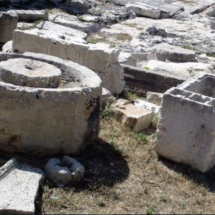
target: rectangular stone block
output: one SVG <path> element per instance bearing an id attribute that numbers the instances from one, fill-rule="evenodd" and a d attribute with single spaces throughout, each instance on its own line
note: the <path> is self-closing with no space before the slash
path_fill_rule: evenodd
<path id="1" fill-rule="evenodd" d="M 139 132 L 146 128 L 151 124 L 153 117 L 153 112 L 146 109 L 141 108 L 137 107 L 128 101 L 123 99 L 119 99 L 115 104 L 112 104 L 110 108 L 113 113 L 114 113 L 116 120 L 122 123 L 122 124 L 131 128 L 136 132 Z"/>
<path id="2" fill-rule="evenodd" d="M 39 169 L 35 168 L 31 166 L 19 163 L 13 158 L 0 168 L 0 214 L 35 214 L 35 202 L 40 184 L 43 179 L 43 172 Z"/>
<path id="3" fill-rule="evenodd" d="M 182 84 L 176 88 L 172 88 L 166 92 L 164 94 L 161 111 L 161 117 L 157 129 L 157 137 L 155 149 L 159 155 L 177 162 L 188 164 L 202 172 L 205 172 L 211 169 L 215 164 L 215 92 L 214 88 L 215 82 L 215 76 L 207 74 L 200 74 Z"/>

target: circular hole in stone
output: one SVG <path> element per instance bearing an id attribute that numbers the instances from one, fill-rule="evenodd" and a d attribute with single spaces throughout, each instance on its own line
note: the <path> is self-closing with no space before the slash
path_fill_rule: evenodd
<path id="1" fill-rule="evenodd" d="M 19 58 L 15 58 L 17 59 L 10 59 L 6 61 L 0 63 L 0 77 L 2 81 L 16 85 L 21 86 L 35 87 L 42 88 L 57 88 L 59 85 L 61 77 L 61 70 L 56 67 L 56 66 L 43 62 L 35 60 L 29 59 Z"/>

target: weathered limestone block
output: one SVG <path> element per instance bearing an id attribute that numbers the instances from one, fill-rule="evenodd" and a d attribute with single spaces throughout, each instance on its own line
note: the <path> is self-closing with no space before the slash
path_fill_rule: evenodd
<path id="1" fill-rule="evenodd" d="M 205 72 L 207 73 L 214 74 L 214 67 L 210 64 L 193 62 L 181 63 L 166 62 L 153 60 L 151 60 L 147 63 L 147 67 L 154 72 L 158 74 L 165 75 L 171 77 L 177 78 L 182 80 L 186 80 L 196 75 L 201 72 Z"/>
<path id="2" fill-rule="evenodd" d="M 165 93 L 163 99 L 161 113 L 161 117 L 157 129 L 157 137 L 155 149 L 159 155 L 160 155 L 176 162 L 188 164 L 202 172 L 205 172 L 211 169 L 215 163 L 215 143 L 214 139 L 215 131 L 215 116 L 214 112 L 215 104 L 215 92 L 214 88 L 215 80 L 215 76 L 207 74 L 200 74 L 182 84 L 175 88 L 172 88 Z"/>
<path id="3" fill-rule="evenodd" d="M 151 124 L 153 117 L 153 112 L 148 110 L 137 107 L 128 101 L 123 99 L 119 99 L 118 101 L 110 106 L 110 110 L 114 113 L 116 120 L 122 123 L 122 124 L 131 128 L 136 132 L 139 132 L 146 128 Z"/>
<path id="4" fill-rule="evenodd" d="M 5 165 L 0 168 L 0 213 L 3 214 L 35 214 L 35 202 L 40 184 L 44 178 L 42 170 L 35 168 L 31 166 L 19 163 L 14 159 L 9 160 Z"/>
<path id="5" fill-rule="evenodd" d="M 191 62 L 195 60 L 196 55 L 195 51 L 190 50 L 186 49 L 180 47 L 167 44 L 161 44 L 154 46 L 151 52 L 154 53 L 155 53 L 157 60 L 163 61 L 170 60 L 168 61 L 179 62 Z"/>
<path id="6" fill-rule="evenodd" d="M 163 96 L 163 94 L 161 93 L 152 92 L 148 91 L 146 97 L 147 101 L 157 105 L 161 105 Z"/>
<path id="7" fill-rule="evenodd" d="M 33 22 L 39 20 L 48 20 L 48 16 L 49 16 L 47 11 L 45 10 L 9 10 L 8 12 L 10 13 L 17 14 L 19 22 L 20 21 L 29 22 Z"/>
<path id="8" fill-rule="evenodd" d="M 159 10 L 159 8 L 148 5 L 141 2 L 136 2 L 138 1 L 132 2 L 134 1 L 129 1 L 125 6 L 127 11 L 131 11 L 136 12 L 134 13 L 138 16 L 143 16 L 151 18 L 153 18 L 157 19 L 161 17 L 161 10 Z"/>
<path id="9" fill-rule="evenodd" d="M 119 63 L 128 65 L 133 66 L 135 66 L 136 68 L 137 64 L 137 60 L 129 53 L 124 52 L 120 52 L 120 54 L 118 58 Z"/>
<path id="10" fill-rule="evenodd" d="M 57 88 L 60 82 L 61 70 L 54 66 L 40 61 L 28 59 L 18 58 L 16 59 L 11 59 L 7 61 L 3 62 L 0 62 L 0 79 L 5 82 L 20 86 L 36 87 L 40 88 L 44 88 L 48 87 L 51 88 Z"/>
<path id="11" fill-rule="evenodd" d="M 124 72 L 122 67 L 118 61 L 119 51 L 115 49 L 111 49 L 105 44 L 100 43 L 96 44 L 84 44 L 76 40 L 79 38 L 71 37 L 67 37 L 63 38 L 50 34 L 50 31 L 41 31 L 33 30 L 23 31 L 17 30 L 14 32 L 13 49 L 15 51 L 23 52 L 28 51 L 33 52 L 53 55 L 59 57 L 63 59 L 70 60 L 87 67 L 93 70 L 99 75 L 102 80 L 102 87 L 106 88 L 113 94 L 117 94 L 121 93 L 123 89 L 125 84 L 124 80 Z"/>
<path id="12" fill-rule="evenodd" d="M 0 61 L 5 61 L 14 58 L 22 58 L 40 61 L 52 65 L 61 70 L 61 80 L 58 88 L 41 88 L 22 86 L 18 86 L 13 84 L 0 81 L 0 149 L 5 151 L 14 152 L 19 152 L 40 155 L 52 155 L 56 153 L 62 153 L 75 154 L 81 151 L 85 146 L 93 141 L 97 136 L 99 132 L 100 99 L 102 91 L 101 86 L 101 79 L 91 70 L 70 61 L 62 60 L 56 57 L 33 53 L 26 53 L 25 55 L 0 53 Z"/>
<path id="13" fill-rule="evenodd" d="M 18 20 L 18 16 L 16 14 L 12 13 L 10 13 L 0 12 L 0 44 L 3 43 L 3 44 L 7 42 L 12 39 L 14 30 L 16 29 L 17 24 Z"/>

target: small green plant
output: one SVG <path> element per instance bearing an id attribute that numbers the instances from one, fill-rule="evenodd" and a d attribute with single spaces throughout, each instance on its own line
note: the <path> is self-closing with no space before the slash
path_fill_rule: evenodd
<path id="1" fill-rule="evenodd" d="M 160 201 L 161 201 L 165 203 L 167 202 L 167 198 L 165 196 L 161 195 L 160 197 Z"/>
<path id="2" fill-rule="evenodd" d="M 82 15 L 77 14 L 77 16 L 78 20 L 83 21 L 85 21 Z"/>
<path id="3" fill-rule="evenodd" d="M 47 10 L 48 14 L 53 14 L 53 11 L 49 9 Z"/>
<path id="4" fill-rule="evenodd" d="M 195 50 L 196 49 L 189 44 L 185 44 L 183 47 L 183 48 L 191 50 Z"/>
<path id="5" fill-rule="evenodd" d="M 138 133 L 136 136 L 137 139 L 144 142 L 145 141 L 147 140 L 147 136 L 143 133 Z"/>
<path id="6" fill-rule="evenodd" d="M 99 201 L 98 201 L 97 205 L 100 207 L 104 207 L 105 205 L 105 203 L 101 200 Z"/>
<path id="7" fill-rule="evenodd" d="M 111 112 L 109 107 L 107 106 L 106 105 L 104 109 L 101 113 L 101 118 L 104 119 L 110 119 L 112 115 L 112 112 Z"/>
<path id="8" fill-rule="evenodd" d="M 150 67 L 146 66 L 143 66 L 142 69 L 149 70 L 150 70 Z"/>
<path id="9" fill-rule="evenodd" d="M 149 207 L 146 211 L 146 214 L 148 215 L 152 215 L 154 211 L 154 208 L 153 207 Z"/>

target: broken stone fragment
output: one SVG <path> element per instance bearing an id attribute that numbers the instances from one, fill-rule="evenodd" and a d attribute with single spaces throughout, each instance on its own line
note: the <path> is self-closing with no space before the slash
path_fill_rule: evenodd
<path id="1" fill-rule="evenodd" d="M 18 16 L 14 13 L 10 13 L 0 12 L 0 44 L 3 44 L 9 41 L 10 40 L 12 40 L 14 30 L 16 29 L 18 20 Z"/>
<path id="2" fill-rule="evenodd" d="M 156 55 L 157 60 L 163 61 L 170 60 L 168 61 L 179 62 L 191 62 L 195 60 L 196 55 L 195 51 L 190 50 L 186 49 L 180 47 L 167 44 L 160 44 L 153 47 L 151 52 L 154 52 Z"/>
<path id="3" fill-rule="evenodd" d="M 113 112 L 116 119 L 116 120 L 120 122 L 124 125 L 129 127 L 135 131 L 135 132 L 139 132 L 146 128 L 151 124 L 153 117 L 153 112 L 142 108 L 137 107 L 128 101 L 123 99 L 120 99 L 115 103 L 110 106 L 110 110 Z"/>
<path id="4" fill-rule="evenodd" d="M 146 97 L 147 101 L 152 103 L 156 105 L 159 105 L 160 106 L 162 101 L 163 95 L 164 94 L 160 93 L 152 92 L 148 91 Z"/>
<path id="5" fill-rule="evenodd" d="M 136 66 L 137 64 L 137 60 L 129 53 L 124 52 L 120 52 L 120 54 L 118 58 L 119 63 L 128 65 L 133 66 L 137 67 Z"/>
<path id="6" fill-rule="evenodd" d="M 13 158 L 0 168 L 0 197 L 1 195 L 0 202 L 0 214 L 35 214 L 35 202 L 38 192 L 39 186 L 43 180 L 44 176 L 42 170 L 33 167 L 29 165 L 24 164 L 17 162 L 15 158 Z"/>
<path id="7" fill-rule="evenodd" d="M 161 17 L 161 10 L 160 12 L 159 8 L 148 5 L 141 2 L 134 1 L 136 2 L 129 1 L 125 6 L 127 11 L 131 11 L 136 12 L 134 13 L 138 16 L 143 16 L 151 18 L 153 18 L 157 19 Z"/>
<path id="8" fill-rule="evenodd" d="M 60 161 L 59 159 L 55 158 L 50 159 L 45 166 L 45 174 L 46 178 L 52 182 L 57 184 L 58 186 L 62 186 L 66 185 L 71 182 L 77 182 L 81 180 L 83 178 L 85 170 L 83 165 L 74 159 L 68 156 L 64 156 L 62 160 Z"/>

